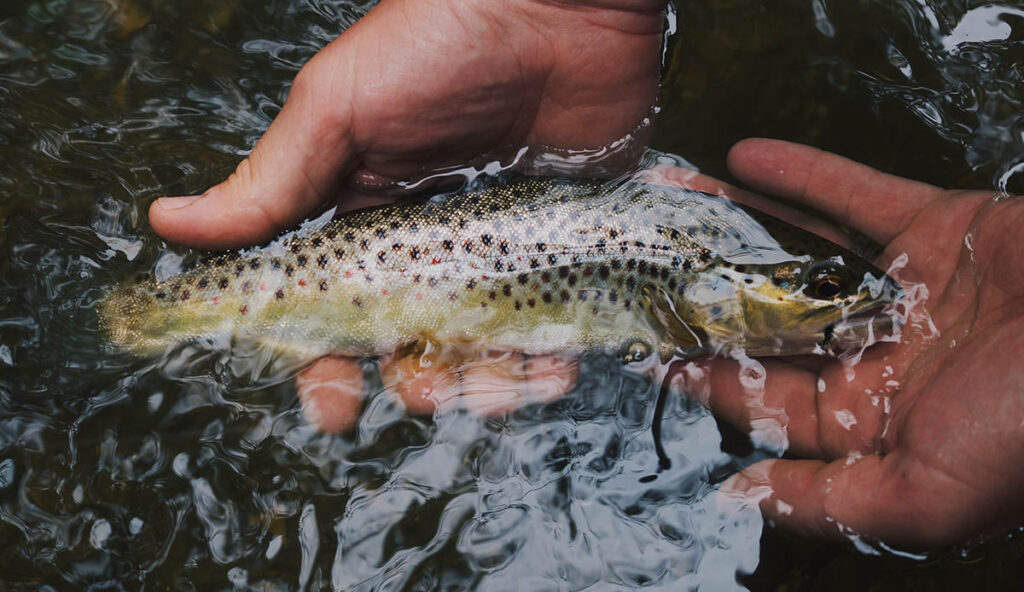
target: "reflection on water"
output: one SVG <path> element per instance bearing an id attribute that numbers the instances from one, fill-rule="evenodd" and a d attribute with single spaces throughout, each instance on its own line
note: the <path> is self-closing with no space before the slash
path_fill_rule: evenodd
<path id="1" fill-rule="evenodd" d="M 250 375 L 223 356 L 185 349 L 175 361 L 139 362 L 106 350 L 95 331 L 94 304 L 109 286 L 129 271 L 180 264 L 181 251 L 160 242 L 145 225 L 145 205 L 155 195 L 187 193 L 208 186 L 226 175 L 273 118 L 299 65 L 368 7 L 339 0 L 168 2 L 161 0 L 10 0 L 0 7 L 0 408 L 0 579 L 5 589 L 153 588 L 380 589 L 635 589 L 728 589 L 736 572 L 758 571 L 744 580 L 753 589 L 921 587 L 1016 584 L 1023 555 L 1019 538 L 918 563 L 808 544 L 769 530 L 762 542 L 758 515 L 720 516 L 709 494 L 738 467 L 773 454 L 728 430 L 695 404 L 669 399 L 661 436 L 673 465 L 651 483 L 640 483 L 657 465 L 650 429 L 657 387 L 600 355 L 586 359 L 579 386 L 565 399 L 485 421 L 464 413 L 409 418 L 386 394 L 370 397 L 355 432 L 345 437 L 316 434 L 302 418 L 290 381 Z M 950 185 L 997 186 L 1021 192 L 1022 20 L 1010 5 L 906 0 L 886 3 L 792 0 L 766 7 L 756 0 L 719 0 L 681 5 L 658 145 L 718 173 L 726 147 L 741 136 L 761 134 L 807 141 L 910 176 Z"/>

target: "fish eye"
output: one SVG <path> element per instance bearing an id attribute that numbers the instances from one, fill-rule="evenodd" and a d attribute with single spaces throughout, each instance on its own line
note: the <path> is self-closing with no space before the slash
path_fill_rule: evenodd
<path id="1" fill-rule="evenodd" d="M 845 269 L 832 263 L 827 263 L 814 266 L 809 270 L 805 291 L 808 296 L 821 300 L 832 300 L 846 294 L 849 286 L 849 279 Z"/>

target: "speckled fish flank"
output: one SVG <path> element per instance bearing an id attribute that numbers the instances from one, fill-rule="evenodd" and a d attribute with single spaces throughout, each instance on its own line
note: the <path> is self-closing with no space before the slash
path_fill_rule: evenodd
<path id="1" fill-rule="evenodd" d="M 279 350 L 309 358 L 323 354 L 376 355 L 418 340 L 467 343 L 539 353 L 597 348 L 614 350 L 638 342 L 662 351 L 742 347 L 753 355 L 808 353 L 834 337 L 844 319 L 869 317 L 898 296 L 898 285 L 874 267 L 832 243 L 759 214 L 752 214 L 723 198 L 680 189 L 629 183 L 616 185 L 552 180 L 532 180 L 427 202 L 397 204 L 349 213 L 308 234 L 285 237 L 265 248 L 221 258 L 164 281 L 149 279 L 116 288 L 100 306 L 100 322 L 113 344 L 140 354 L 156 353 L 183 341 L 215 336 L 257 340 Z"/>

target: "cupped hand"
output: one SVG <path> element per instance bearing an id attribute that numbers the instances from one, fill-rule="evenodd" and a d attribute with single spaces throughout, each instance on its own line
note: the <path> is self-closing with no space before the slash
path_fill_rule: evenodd
<path id="1" fill-rule="evenodd" d="M 200 195 L 159 199 L 150 208 L 150 223 L 161 236 L 193 247 L 220 249 L 248 246 L 270 238 L 318 210 L 336 203 L 343 209 L 387 201 L 364 194 L 395 189 L 395 181 L 409 180 L 465 163 L 530 161 L 530 153 L 589 151 L 605 154 L 607 147 L 634 132 L 649 115 L 657 92 L 666 0 L 384 0 L 310 61 L 295 79 L 284 108 L 251 153 L 230 178 Z M 386 385 L 392 386 L 411 411 L 426 412 L 455 399 L 482 412 L 498 413 L 524 401 L 551 399 L 571 389 L 577 373 L 574 359 L 551 356 L 528 357 L 514 352 L 415 352 L 383 357 L 380 368 Z M 357 418 L 365 388 L 358 360 L 325 357 L 299 376 L 299 393 L 309 417 L 324 431 L 342 431 Z"/>
<path id="2" fill-rule="evenodd" d="M 886 246 L 878 264 L 884 268 L 898 261 L 898 277 L 918 301 L 899 343 L 883 343 L 867 349 L 855 366 L 834 359 L 811 365 L 763 359 L 763 391 L 737 379 L 743 370 L 727 359 L 706 361 L 712 411 L 746 429 L 764 430 L 766 425 L 780 429 L 788 443 L 788 457 L 756 463 L 723 485 L 725 495 L 758 503 L 768 519 L 799 532 L 825 537 L 858 536 L 894 544 L 930 546 L 961 543 L 975 537 L 1001 533 L 1024 521 L 1024 363 L 1024 244 L 1018 238 L 1024 219 L 1024 200 L 987 191 L 951 191 L 885 174 L 813 148 L 769 140 L 747 140 L 734 147 L 728 160 L 733 175 L 755 189 L 780 199 L 770 200 L 721 186 L 723 192 L 792 221 L 795 206 L 814 209 L 838 224 L 860 232 Z"/>
<path id="3" fill-rule="evenodd" d="M 296 76 L 283 109 L 251 153 L 230 178 L 201 195 L 159 199 L 150 208 L 150 222 L 158 233 L 172 241 L 198 247 L 218 249 L 247 246 L 266 240 L 337 200 L 344 180 L 362 190 L 391 189 L 394 183 L 470 162 L 508 162 L 524 148 L 545 151 L 593 150 L 598 152 L 635 131 L 649 115 L 657 92 L 666 0 L 385 0 L 311 59 Z"/>

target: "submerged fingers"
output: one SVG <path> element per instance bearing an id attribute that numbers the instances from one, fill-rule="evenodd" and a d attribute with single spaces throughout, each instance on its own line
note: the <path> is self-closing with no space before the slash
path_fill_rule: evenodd
<path id="1" fill-rule="evenodd" d="M 573 388 L 580 373 L 576 357 L 556 355 L 530 356 L 518 352 L 498 351 L 469 354 L 452 348 L 423 347 L 418 345 L 381 359 L 380 372 L 384 388 L 398 397 L 408 412 L 416 414 L 429 414 L 461 404 L 471 411 L 490 416 L 509 412 L 529 403 L 546 402 L 562 397 Z M 318 360 L 297 377 L 298 394 L 307 420 L 321 431 L 340 432 L 350 428 L 357 421 L 366 387 L 362 369 L 357 359 L 328 357 Z"/>

